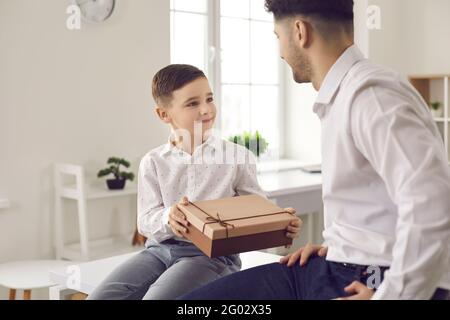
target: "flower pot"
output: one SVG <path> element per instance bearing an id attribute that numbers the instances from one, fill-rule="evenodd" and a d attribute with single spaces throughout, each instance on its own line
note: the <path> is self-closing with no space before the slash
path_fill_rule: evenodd
<path id="1" fill-rule="evenodd" d="M 126 180 L 124 179 L 108 179 L 107 181 L 107 185 L 110 190 L 120 190 L 124 189 Z"/>
<path id="2" fill-rule="evenodd" d="M 435 109 L 431 109 L 431 112 L 434 118 L 437 118 L 442 117 L 443 111 L 442 113 L 443 109 L 441 108 L 440 108 L 436 110 Z"/>

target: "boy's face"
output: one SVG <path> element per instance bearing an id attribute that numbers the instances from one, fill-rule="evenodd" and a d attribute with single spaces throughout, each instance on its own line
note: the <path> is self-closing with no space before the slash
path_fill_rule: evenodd
<path id="1" fill-rule="evenodd" d="M 190 132 L 192 138 L 194 135 L 194 126 L 196 122 L 201 129 L 202 138 L 206 132 L 212 128 L 216 117 L 216 107 L 214 101 L 213 94 L 208 81 L 206 78 L 199 78 L 172 93 L 172 100 L 170 106 L 166 107 L 158 107 L 157 111 L 161 119 L 165 122 L 170 124 L 174 130 L 179 129 L 184 129 Z"/>

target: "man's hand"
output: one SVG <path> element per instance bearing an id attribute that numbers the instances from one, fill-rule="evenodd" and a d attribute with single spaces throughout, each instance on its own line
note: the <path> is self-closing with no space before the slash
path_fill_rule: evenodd
<path id="1" fill-rule="evenodd" d="M 183 197 L 179 202 L 179 203 L 172 206 L 170 210 L 168 223 L 170 226 L 172 230 L 175 235 L 181 238 L 184 238 L 184 234 L 188 233 L 188 229 L 189 223 L 186 219 L 185 215 L 178 209 L 178 206 L 188 205 L 189 203 L 187 197 Z"/>
<path id="2" fill-rule="evenodd" d="M 290 225 L 286 228 L 286 237 L 293 239 L 298 238 L 302 225 L 302 220 L 296 216 L 296 220 L 291 221 Z M 286 208 L 283 210 L 293 215 L 295 215 L 296 211 L 294 208 Z M 286 248 L 290 248 L 292 246 L 287 244 Z"/>
<path id="3" fill-rule="evenodd" d="M 348 293 L 353 295 L 346 297 L 342 297 L 335 300 L 370 300 L 374 294 L 374 290 L 371 289 L 366 286 L 360 282 L 356 281 L 354 281 L 354 282 L 345 288 L 344 290 Z"/>
<path id="4" fill-rule="evenodd" d="M 301 248 L 293 253 L 286 256 L 280 259 L 280 263 L 285 264 L 289 267 L 293 266 L 298 259 L 299 261 L 300 266 L 304 266 L 308 260 L 310 256 L 316 254 L 321 257 L 325 257 L 327 253 L 327 247 L 324 247 L 320 245 L 316 245 L 308 244 L 306 246 Z"/>

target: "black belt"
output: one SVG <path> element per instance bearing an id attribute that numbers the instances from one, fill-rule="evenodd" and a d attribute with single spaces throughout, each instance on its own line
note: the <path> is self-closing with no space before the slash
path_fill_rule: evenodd
<path id="1" fill-rule="evenodd" d="M 344 267 L 355 271 L 365 272 L 370 267 L 374 267 L 378 268 L 383 272 L 389 269 L 391 267 L 379 266 L 362 265 L 347 263 L 335 262 L 331 262 L 333 263 Z"/>

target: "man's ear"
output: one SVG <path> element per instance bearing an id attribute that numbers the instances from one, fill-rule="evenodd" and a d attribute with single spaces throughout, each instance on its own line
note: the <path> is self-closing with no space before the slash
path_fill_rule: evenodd
<path id="1" fill-rule="evenodd" d="M 156 106 L 155 111 L 160 119 L 164 122 L 166 123 L 170 123 L 171 122 L 171 118 L 169 114 L 168 113 L 166 108 L 160 106 Z"/>
<path id="2" fill-rule="evenodd" d="M 296 19 L 295 22 L 294 29 L 295 27 L 294 33 L 295 39 L 298 44 L 303 48 L 308 48 L 312 39 L 312 25 L 308 22 L 306 20 L 300 19 Z"/>

